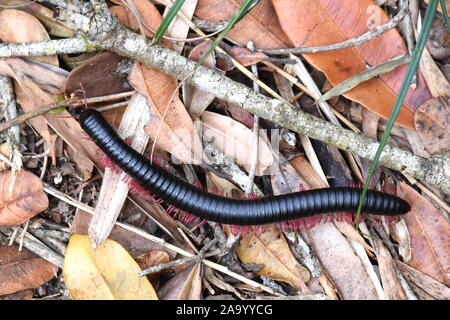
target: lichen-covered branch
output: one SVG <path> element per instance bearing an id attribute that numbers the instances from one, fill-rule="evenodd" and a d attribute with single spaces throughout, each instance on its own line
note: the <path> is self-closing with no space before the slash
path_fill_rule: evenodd
<path id="1" fill-rule="evenodd" d="M 142 36 L 129 30 L 123 26 L 110 14 L 106 5 L 102 0 L 91 0 L 92 11 L 85 10 L 84 15 L 72 13 L 68 10 L 62 9 L 58 20 L 83 33 L 86 38 L 100 47 L 137 60 L 151 67 L 162 71 L 180 80 L 185 79 L 189 84 L 214 95 L 228 102 L 233 103 L 254 114 L 271 121 L 278 125 L 332 145 L 364 158 L 373 159 L 378 147 L 378 142 L 303 112 L 291 105 L 255 92 L 250 88 L 234 81 L 209 68 L 198 66 L 192 61 L 162 46 L 149 46 Z M 402 172 L 429 183 L 435 186 L 447 194 L 450 194 L 450 158 L 443 156 L 435 156 L 428 159 L 414 155 L 401 149 L 387 145 L 381 157 L 380 163 L 389 168 Z"/>

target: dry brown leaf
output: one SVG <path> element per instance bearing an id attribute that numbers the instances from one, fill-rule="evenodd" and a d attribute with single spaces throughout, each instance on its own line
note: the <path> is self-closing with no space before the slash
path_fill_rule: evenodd
<path id="1" fill-rule="evenodd" d="M 243 236 L 236 248 L 236 253 L 241 261 L 245 264 L 253 263 L 260 264 L 264 266 L 261 270 L 256 273 L 274 280 L 289 283 L 294 289 L 299 289 L 304 287 L 304 283 L 309 281 L 310 277 L 310 273 L 306 268 L 299 264 L 291 252 L 288 244 L 282 233 L 272 228 L 259 235 L 252 233 Z"/>
<path id="2" fill-rule="evenodd" d="M 249 171 L 252 163 L 253 143 L 254 137 L 253 132 L 243 125 L 229 117 L 224 116 L 216 113 L 205 111 L 202 116 L 203 128 L 203 134 L 206 139 L 214 139 L 214 143 L 220 151 L 235 159 L 237 163 Z M 271 166 L 273 162 L 273 156 L 268 146 L 260 136 L 259 140 L 257 161 L 255 175 L 263 175 L 265 170 Z"/>
<path id="3" fill-rule="evenodd" d="M 38 19 L 25 12 L 13 9 L 7 9 L 0 12 L 0 40 L 9 43 L 29 43 L 50 40 L 50 38 L 47 32 Z M 57 56 L 43 56 L 41 57 L 34 57 L 31 59 L 57 66 L 59 65 Z"/>
<path id="4" fill-rule="evenodd" d="M 292 1 L 288 0 L 274 0 L 273 3 L 282 28 L 296 47 L 302 46 L 306 47 L 332 44 L 353 38 L 387 22 L 389 18 L 380 7 L 371 0 L 361 0 L 357 1 L 349 0 L 334 1 L 322 0 Z M 335 85 L 350 77 L 366 69 L 366 65 L 375 66 L 408 52 L 401 36 L 395 28 L 391 30 L 361 45 L 352 48 L 316 53 L 304 54 L 305 59 L 318 69 L 324 72 L 331 84 Z M 346 92 L 344 96 L 359 103 L 384 118 L 389 118 L 407 68 L 405 64 L 390 72 L 369 80 Z M 431 97 L 423 78 L 419 72 L 417 87 L 409 91 L 397 119 L 397 123 L 408 128 L 414 129 L 414 112 L 422 102 Z"/>
<path id="5" fill-rule="evenodd" d="M 22 90 L 24 99 L 19 98 L 22 108 L 28 112 L 33 111 L 54 103 L 62 87 L 67 75 L 67 71 L 50 65 L 30 61 L 25 59 L 17 58 L 8 58 L 10 59 L 0 60 L 0 74 L 13 77 L 18 83 Z M 100 166 L 100 162 L 97 155 L 98 149 L 93 141 L 79 139 L 86 135 L 77 121 L 71 117 L 70 113 L 66 111 L 62 111 L 57 115 L 48 113 L 44 115 L 45 119 L 63 140 L 75 150 L 86 157 L 85 161 L 76 164 L 83 165 L 82 171 L 92 171 L 93 166 L 93 162 Z M 16 94 L 18 89 L 16 86 Z"/>
<path id="6" fill-rule="evenodd" d="M 450 268 L 450 253 L 448 245 L 450 242 L 450 224 L 431 203 L 413 188 L 402 182 L 398 184 L 398 195 L 404 198 L 411 206 L 411 210 L 404 218 L 409 230 L 411 241 L 411 259 L 408 264 L 440 282 L 449 285 L 448 273 Z"/>
<path id="7" fill-rule="evenodd" d="M 161 245 L 146 239 L 128 230 L 116 225 L 113 228 L 108 238 L 119 242 L 134 258 L 149 251 L 162 251 L 167 253 L 172 260 L 177 254 L 173 251 L 168 249 Z M 88 230 L 92 215 L 89 214 L 81 210 L 77 210 L 71 226 L 71 232 L 74 234 L 88 234 Z"/>
<path id="8" fill-rule="evenodd" d="M 417 295 L 421 296 L 425 296 L 425 300 L 430 297 L 434 299 L 443 300 L 450 300 L 450 288 L 444 285 L 423 273 L 398 260 L 396 260 L 397 265 L 401 271 L 401 272 L 410 283 L 413 284 L 413 288 Z"/>
<path id="9" fill-rule="evenodd" d="M 328 187 L 327 185 L 319 175 L 310 163 L 305 156 L 301 155 L 294 158 L 289 161 L 298 174 L 302 177 L 311 188 L 312 189 L 324 188 Z"/>
<path id="10" fill-rule="evenodd" d="M 16 245 L 8 246 L 4 245 L 0 247 L 0 296 L 13 293 L 27 289 L 36 288 L 47 282 L 55 276 L 58 269 L 59 268 L 43 259 L 38 257 L 26 249 L 19 251 L 19 247 Z"/>
<path id="11" fill-rule="evenodd" d="M 161 300 L 201 300 L 202 296 L 202 267 L 201 263 L 195 263 L 184 269 L 183 271 L 179 272 L 166 283 L 159 291 L 159 295 Z"/>
<path id="12" fill-rule="evenodd" d="M 134 65 L 129 77 L 129 81 L 136 90 L 147 98 L 147 102 L 151 108 L 152 117 L 150 122 L 145 128 L 145 132 L 152 137 L 157 147 L 169 152 L 183 162 L 198 164 L 202 162 L 202 149 L 200 139 L 197 134 L 191 118 L 187 112 L 177 93 L 178 89 L 176 79 L 164 73 L 136 62 Z M 157 29 L 162 20 L 158 11 L 151 2 L 142 0 L 136 1 L 134 3 L 142 18 L 145 23 L 152 28 Z M 122 7 L 114 7 L 110 10 L 117 16 L 119 20 L 127 26 L 134 29 L 138 27 L 137 21 L 134 16 L 129 10 Z M 151 36 L 151 33 L 145 33 Z"/>
<path id="13" fill-rule="evenodd" d="M 430 154 L 443 153 L 450 150 L 450 97 L 440 97 L 432 98 L 424 102 L 417 111 L 415 115 L 415 123 L 417 132 L 425 148 Z"/>
<path id="14" fill-rule="evenodd" d="M 310 238 L 318 258 L 329 275 L 344 300 L 373 300 L 378 298 L 375 288 L 366 271 L 360 259 L 354 252 L 351 246 L 345 238 L 336 228 L 332 223 L 324 223 L 317 225 L 308 231 L 308 237 L 302 232 L 305 238 Z"/>
<path id="15" fill-rule="evenodd" d="M 280 154 L 277 155 L 278 159 L 280 163 L 277 169 L 281 172 L 271 174 L 270 178 L 273 191 L 275 195 L 281 194 L 285 194 L 310 189 L 310 187 L 306 181 L 299 175 L 294 167 Z"/>
<path id="16" fill-rule="evenodd" d="M 98 54 L 86 60 L 80 65 L 72 70 L 69 74 L 64 84 L 64 91 L 68 97 L 74 91 L 83 89 L 83 93 L 87 98 L 94 97 L 99 97 L 133 90 L 127 80 L 128 72 L 132 63 L 130 59 L 119 55 L 113 52 L 106 51 Z"/>
<path id="17" fill-rule="evenodd" d="M 7 226 L 18 225 L 28 220 L 48 208 L 48 199 L 43 190 L 43 186 L 42 182 L 38 177 L 31 173 L 26 171 L 20 171 L 15 173 L 11 172 L 0 174 L 0 226 Z"/>
<path id="18" fill-rule="evenodd" d="M 171 258 L 168 254 L 168 253 L 164 251 L 151 250 L 135 258 L 136 261 L 143 270 L 160 264 L 169 262 Z M 153 277 L 161 273 L 162 271 L 159 272 L 150 274 L 149 276 Z"/>

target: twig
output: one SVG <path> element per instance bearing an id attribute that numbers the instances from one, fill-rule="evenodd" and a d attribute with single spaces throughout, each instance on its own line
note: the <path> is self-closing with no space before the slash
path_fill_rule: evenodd
<path id="1" fill-rule="evenodd" d="M 399 12 L 391 19 L 383 25 L 377 27 L 372 30 L 365 33 L 357 37 L 338 43 L 327 45 L 295 48 L 281 49 L 258 49 L 257 51 L 263 52 L 267 54 L 282 55 L 292 54 L 311 53 L 322 52 L 354 47 L 365 43 L 396 27 L 399 22 L 403 20 L 405 16 L 408 11 L 408 1 L 402 0 L 401 6 Z"/>
<path id="2" fill-rule="evenodd" d="M 7 121 L 17 117 L 17 108 L 14 95 L 12 82 L 10 78 L 6 76 L 0 76 L 0 104 L 2 112 L 4 116 Z M 13 171 L 21 169 L 22 165 L 22 161 L 20 151 L 20 130 L 18 126 L 13 126 L 8 129 L 7 141 L 9 148 L 10 159 L 11 159 L 13 164 L 12 169 Z"/>

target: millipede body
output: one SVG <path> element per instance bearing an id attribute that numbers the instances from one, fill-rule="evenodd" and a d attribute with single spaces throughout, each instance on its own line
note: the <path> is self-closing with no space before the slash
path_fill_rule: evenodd
<path id="1" fill-rule="evenodd" d="M 288 194 L 254 199 L 234 199 L 208 193 L 179 179 L 157 166 L 152 164 L 142 155 L 133 149 L 120 138 L 115 131 L 99 112 L 92 109 L 85 109 L 80 116 L 80 123 L 85 132 L 90 136 L 97 145 L 114 163 L 144 188 L 155 196 L 178 208 L 198 217 L 223 224 L 238 225 L 258 225 L 274 223 L 303 218 L 319 214 L 339 212 L 356 212 L 363 188 L 343 187 L 316 189 Z M 380 191 L 368 190 L 363 204 L 362 211 L 367 214 L 395 216 L 407 213 L 410 209 L 409 203 L 400 198 Z"/>

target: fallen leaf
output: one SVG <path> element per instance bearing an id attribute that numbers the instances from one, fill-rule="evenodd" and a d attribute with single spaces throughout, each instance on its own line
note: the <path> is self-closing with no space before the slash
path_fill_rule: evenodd
<path id="1" fill-rule="evenodd" d="M 11 9 L 0 11 L 0 41 L 8 43 L 30 43 L 51 40 L 45 29 L 37 19 L 31 15 L 22 11 Z M 17 81 L 14 84 L 14 91 L 20 104 L 25 111 L 30 111 L 35 108 L 34 104 L 40 103 L 39 99 L 33 99 L 32 94 L 25 89 L 19 80 L 20 76 L 14 71 L 10 71 L 14 74 L 10 75 Z M 56 165 L 56 157 L 54 151 L 53 145 L 47 123 L 43 117 L 39 116 L 29 120 L 29 121 L 45 141 L 50 148 L 50 152 L 52 159 L 52 164 Z M 41 56 L 39 57 L 29 57 L 30 60 L 46 63 L 56 66 L 60 65 L 56 56 Z M 2 61 L 9 65 L 6 68 L 11 70 L 15 70 L 15 65 L 20 59 L 9 58 Z M 6 67 L 0 67 L 1 70 Z"/>
<path id="2" fill-rule="evenodd" d="M 295 289 L 299 289 L 304 287 L 304 283 L 309 281 L 310 277 L 309 271 L 304 267 L 300 265 L 291 252 L 288 244 L 282 233 L 274 229 L 270 229 L 261 234 L 250 233 L 242 237 L 236 249 L 236 253 L 240 260 L 245 264 L 253 263 L 260 264 L 264 266 L 261 270 L 256 273 L 274 280 L 284 282 L 289 284 Z"/>
<path id="3" fill-rule="evenodd" d="M 389 18 L 380 7 L 371 0 L 362 0 L 358 1 L 346 0 L 337 1 L 313 0 L 304 1 L 272 0 L 273 4 L 281 26 L 295 47 L 303 47 L 333 44 L 353 38 L 387 22 Z M 306 60 L 324 73 L 333 86 L 354 75 L 365 70 L 367 64 L 374 67 L 408 51 L 401 36 L 395 28 L 391 30 L 359 46 L 345 49 L 316 53 L 303 54 Z M 348 98 L 359 103 L 384 118 L 389 118 L 395 101 L 408 66 L 403 65 L 390 72 L 362 83 L 343 95 Z M 418 80 L 417 87 L 409 90 L 397 119 L 397 123 L 408 128 L 414 129 L 414 112 L 422 103 L 431 96 L 422 76 L 418 72 Z"/>
<path id="4" fill-rule="evenodd" d="M 65 283 L 73 299 L 78 300 L 157 300 L 158 298 L 155 291 L 146 277 L 138 277 L 137 275 L 141 270 L 138 265 L 121 245 L 116 242 L 108 239 L 101 244 L 93 252 L 91 241 L 87 235 L 81 235 L 73 234 L 70 238 L 67 248 L 63 268 L 63 274 Z"/>
<path id="5" fill-rule="evenodd" d="M 201 263 L 196 263 L 190 265 L 182 271 L 178 273 L 173 277 L 159 290 L 159 294 L 162 300 L 201 300 L 202 296 L 202 286 L 201 281 L 202 267 Z"/>
<path id="6" fill-rule="evenodd" d="M 444 285 L 423 273 L 398 260 L 396 260 L 397 265 L 403 275 L 408 281 L 414 285 L 413 288 L 415 292 L 419 295 L 423 292 L 427 298 L 431 297 L 438 300 L 450 300 L 450 288 Z"/>
<path id="7" fill-rule="evenodd" d="M 440 97 L 432 98 L 424 102 L 417 111 L 415 115 L 415 124 L 417 132 L 425 148 L 430 154 L 443 153 L 450 150 L 450 97 Z"/>
<path id="8" fill-rule="evenodd" d="M 245 48 L 236 47 L 233 47 L 226 49 L 226 52 L 232 56 L 237 61 L 244 66 L 249 66 L 255 64 L 264 60 L 269 57 L 267 57 L 267 55 L 262 52 L 254 52 L 249 50 Z"/>
<path id="9" fill-rule="evenodd" d="M 438 281 L 446 285 L 450 284 L 448 277 L 448 272 L 450 268 L 450 253 L 447 246 L 450 242 L 450 224 L 433 205 L 413 188 L 402 182 L 398 184 L 398 195 L 404 198 L 411 206 L 411 210 L 404 218 L 410 234 L 411 242 L 411 260 L 407 263 L 414 268 L 419 270 Z"/>
<path id="10" fill-rule="evenodd" d="M 251 129 L 253 128 L 254 124 L 254 116 L 249 112 L 239 107 L 234 104 L 223 101 L 221 102 L 223 102 L 226 109 L 230 114 L 233 119 L 241 123 L 247 127 Z"/>
<path id="11" fill-rule="evenodd" d="M 215 96 L 204 91 L 196 88 L 185 83 L 183 86 L 183 97 L 185 104 L 189 111 L 189 113 L 194 119 L 198 118 L 214 99 Z M 206 40 L 201 43 L 193 48 L 189 54 L 188 58 L 191 60 L 196 61 L 200 60 L 203 56 L 209 49 L 212 43 L 212 40 Z M 213 51 L 206 59 L 202 65 L 211 68 L 215 68 L 216 61 L 215 56 Z"/>
<path id="12" fill-rule="evenodd" d="M 138 263 L 142 270 L 155 266 L 160 264 L 169 262 L 171 258 L 170 257 L 167 252 L 163 251 L 150 250 L 143 254 L 135 258 L 136 262 Z M 161 271 L 156 273 L 149 274 L 148 276 L 150 277 L 154 277 L 162 272 L 166 271 L 164 270 Z"/>
<path id="13" fill-rule="evenodd" d="M 220 151 L 236 160 L 237 164 L 242 166 L 249 172 L 252 163 L 252 159 L 254 135 L 252 131 L 240 123 L 228 117 L 216 113 L 204 111 L 202 115 L 203 129 L 203 134 L 206 139 L 214 139 L 214 143 Z M 267 144 L 259 137 L 258 154 L 256 165 L 256 175 L 263 175 L 265 170 L 271 166 L 273 162 L 273 156 Z"/>
<path id="14" fill-rule="evenodd" d="M 30 14 L 25 12 L 13 9 L 7 9 L 0 12 L 0 38 L 3 42 L 14 43 L 30 43 L 51 40 L 47 32 L 38 19 L 37 19 Z M 43 56 L 39 57 L 33 57 L 34 60 L 58 66 L 58 58 L 55 56 Z"/>
<path id="15" fill-rule="evenodd" d="M 0 296 L 0 300 L 32 300 L 33 296 L 32 290 L 30 289 L 26 289 L 28 290 L 24 290 L 9 294 Z"/>
<path id="16" fill-rule="evenodd" d="M 17 292 L 23 290 L 36 288 L 52 279 L 56 274 L 58 267 L 43 259 L 38 257 L 26 249 L 19 251 L 19 247 L 16 245 L 8 246 L 3 244 L 0 248 L 0 296 Z"/>
<path id="17" fill-rule="evenodd" d="M 280 48 L 291 47 L 291 43 L 282 30 L 274 11 L 271 0 L 262 0 L 242 19 L 234 25 L 227 35 L 227 38 L 245 47 L 249 40 L 253 40 L 256 48 Z M 200 19 L 216 22 L 229 20 L 240 8 L 244 0 L 199 0 L 194 15 Z"/>
<path id="18" fill-rule="evenodd" d="M 42 181 L 35 175 L 27 171 L 12 172 L 10 171 L 6 173 L 0 174 L 0 226 L 9 226 L 18 225 L 28 220 L 48 208 L 48 199 L 46 194 L 44 193 Z"/>
<path id="19" fill-rule="evenodd" d="M 296 171 L 306 182 L 312 189 L 325 188 L 328 186 L 319 175 L 310 163 L 305 156 L 301 155 L 300 156 L 293 158 L 289 161 L 292 166 Z"/>
<path id="20" fill-rule="evenodd" d="M 18 58 L 11 58 L 0 61 L 0 74 L 13 77 L 18 83 L 22 89 L 24 100 L 21 95 L 18 98 L 23 109 L 28 112 L 36 110 L 55 102 L 58 95 L 62 87 L 67 75 L 67 71 L 50 65 L 36 62 L 32 62 L 26 59 Z M 84 140 L 79 138 L 86 135 L 78 123 L 68 111 L 62 111 L 58 115 L 46 113 L 43 117 L 57 133 L 72 149 L 77 150 L 81 156 L 86 158 L 81 162 L 76 164 L 83 167 L 79 171 L 92 171 L 93 161 L 100 166 L 100 162 L 97 155 L 98 148 L 93 141 Z M 42 123 L 44 124 L 46 129 L 46 123 Z M 41 130 L 39 134 L 43 134 Z"/>

